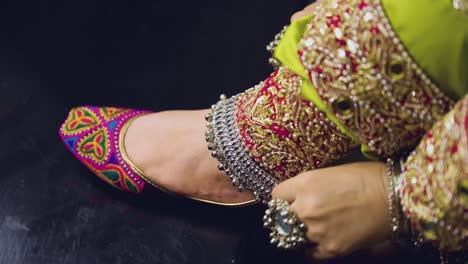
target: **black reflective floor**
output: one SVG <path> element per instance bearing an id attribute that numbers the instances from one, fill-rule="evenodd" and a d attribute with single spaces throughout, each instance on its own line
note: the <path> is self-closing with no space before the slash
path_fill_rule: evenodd
<path id="1" fill-rule="evenodd" d="M 72 157 L 59 140 L 57 128 L 71 106 L 90 104 L 133 107 L 155 110 L 205 108 L 215 101 L 220 93 L 233 94 L 244 90 L 264 78 L 270 71 L 264 46 L 288 20 L 290 15 L 304 5 L 305 1 L 274 1 L 268 0 L 246 1 L 199 1 L 117 0 L 47 1 L 22 0 L 0 2 L 0 163 L 2 170 L 0 174 L 0 264 L 113 263 L 160 263 L 164 264 L 205 263 L 245 264 L 274 263 L 304 263 L 301 254 L 278 251 L 269 246 L 267 233 L 260 227 L 264 208 L 260 206 L 232 209 L 211 206 L 163 195 L 155 191 L 137 197 L 120 192 L 103 183 Z M 371 257 L 364 252 L 331 263 L 385 263 L 405 262 L 429 263 L 423 256 L 403 254 Z"/>

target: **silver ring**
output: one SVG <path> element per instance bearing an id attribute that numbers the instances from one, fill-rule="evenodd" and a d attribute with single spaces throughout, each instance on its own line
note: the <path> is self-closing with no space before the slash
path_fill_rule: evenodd
<path id="1" fill-rule="evenodd" d="M 296 249 L 304 246 L 309 243 L 306 236 L 307 226 L 299 220 L 295 213 L 291 210 L 287 201 L 279 199 L 273 199 L 268 204 L 268 208 L 265 213 L 264 218 L 264 227 L 270 229 L 270 243 L 275 245 L 279 248 L 286 249 Z"/>

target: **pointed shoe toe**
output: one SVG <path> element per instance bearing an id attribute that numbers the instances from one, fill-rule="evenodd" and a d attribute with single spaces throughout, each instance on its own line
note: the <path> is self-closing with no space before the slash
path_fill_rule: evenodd
<path id="1" fill-rule="evenodd" d="M 135 118 L 142 115 L 152 113 L 148 111 L 111 107 L 82 106 L 71 109 L 66 119 L 59 129 L 59 134 L 63 142 L 76 158 L 103 180 L 118 189 L 137 194 L 142 192 L 146 182 L 142 177 L 141 173 L 136 167 L 129 163 L 125 153 L 123 143 L 123 138 L 128 127 Z"/>

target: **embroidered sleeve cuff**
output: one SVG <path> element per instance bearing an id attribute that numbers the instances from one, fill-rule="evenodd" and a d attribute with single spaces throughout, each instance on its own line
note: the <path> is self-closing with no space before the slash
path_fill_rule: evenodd
<path id="1" fill-rule="evenodd" d="M 403 209 L 407 217 L 411 219 L 413 225 L 422 235 L 426 242 L 431 242 L 440 249 L 450 251 L 468 249 L 468 126 L 468 96 L 465 96 L 444 118 L 437 122 L 425 136 L 419 145 L 406 161 L 402 177 L 402 187 L 400 192 Z"/>

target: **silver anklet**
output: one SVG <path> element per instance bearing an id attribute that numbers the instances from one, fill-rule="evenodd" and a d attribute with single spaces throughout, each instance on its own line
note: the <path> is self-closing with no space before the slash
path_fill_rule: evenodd
<path id="1" fill-rule="evenodd" d="M 242 145 L 235 118 L 235 106 L 238 96 L 237 95 L 227 99 L 225 95 L 221 95 L 219 102 L 212 106 L 212 113 L 208 114 L 205 118 L 207 122 L 207 130 L 205 136 L 208 143 L 208 149 L 212 151 L 211 155 L 219 161 L 218 169 L 223 171 L 230 177 L 231 181 L 241 192 L 247 189 L 253 192 L 257 200 L 266 203 L 271 199 L 271 191 L 277 183 L 276 178 L 265 170 L 255 161 L 252 158 Z"/>

